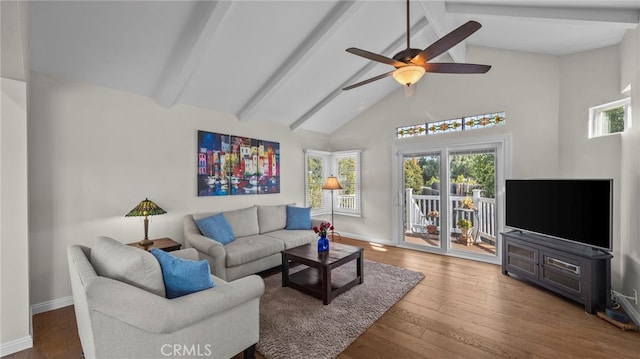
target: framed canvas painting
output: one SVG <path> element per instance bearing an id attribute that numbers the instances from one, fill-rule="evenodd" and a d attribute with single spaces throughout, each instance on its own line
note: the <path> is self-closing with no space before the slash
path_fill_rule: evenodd
<path id="1" fill-rule="evenodd" d="M 231 191 L 231 195 L 246 195 L 258 193 L 258 140 L 252 139 L 247 137 L 235 136 L 231 135 L 230 171 Z"/>
<path id="2" fill-rule="evenodd" d="M 230 153 L 230 135 L 213 133 L 204 131 L 198 131 L 198 165 L 197 188 L 198 196 L 224 196 L 230 194 L 229 174 L 230 170 L 230 163 L 228 162 Z"/>
<path id="3" fill-rule="evenodd" d="M 279 143 L 277 142 L 266 141 L 260 140 L 258 147 L 258 194 L 280 193 L 280 161 L 279 157 L 280 153 Z"/>

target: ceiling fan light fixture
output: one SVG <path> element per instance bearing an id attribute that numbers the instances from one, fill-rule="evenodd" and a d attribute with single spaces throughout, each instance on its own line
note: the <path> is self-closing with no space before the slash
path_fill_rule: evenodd
<path id="1" fill-rule="evenodd" d="M 413 65 L 405 66 L 396 69 L 393 73 L 393 78 L 402 85 L 410 86 L 418 81 L 425 73 L 425 69 L 421 66 Z"/>

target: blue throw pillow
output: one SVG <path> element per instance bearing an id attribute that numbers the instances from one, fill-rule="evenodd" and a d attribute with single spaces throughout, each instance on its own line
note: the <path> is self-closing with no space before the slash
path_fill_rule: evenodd
<path id="1" fill-rule="evenodd" d="M 220 213 L 215 215 L 197 220 L 195 222 L 203 235 L 224 245 L 229 243 L 235 240 L 235 236 L 231 227 L 222 213 Z"/>
<path id="2" fill-rule="evenodd" d="M 311 229 L 311 207 L 303 207 L 287 206 L 287 220 L 286 229 L 291 230 L 304 230 Z"/>
<path id="3" fill-rule="evenodd" d="M 150 252 L 155 256 L 159 263 L 162 271 L 166 294 L 167 298 L 171 299 L 210 288 L 215 287 L 210 275 L 210 267 L 208 261 L 204 260 L 200 261 L 192 261 L 176 257 L 162 250 L 153 247 Z"/>

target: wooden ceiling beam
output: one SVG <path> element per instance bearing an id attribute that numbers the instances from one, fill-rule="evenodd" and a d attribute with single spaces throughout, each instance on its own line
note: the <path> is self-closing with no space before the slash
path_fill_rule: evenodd
<path id="1" fill-rule="evenodd" d="M 640 12 L 636 9 L 612 8 L 601 7 L 597 8 L 581 7 L 559 7 L 531 6 L 499 5 L 481 4 L 483 5 L 456 3 L 446 3 L 446 12 L 450 13 L 479 15 L 516 17 L 529 18 L 552 19 L 562 21 L 577 21 L 600 22 L 627 24 L 631 27 L 635 27 L 640 22 Z"/>
<path id="2" fill-rule="evenodd" d="M 254 94 L 251 98 L 241 109 L 237 115 L 242 122 L 248 121 L 251 116 L 279 87 L 283 85 L 285 79 L 289 77 L 289 74 L 295 73 L 304 61 L 308 58 L 339 29 L 339 27 L 355 14 L 358 9 L 364 4 L 364 1 L 339 1 L 331 11 L 319 23 L 302 42 Z"/>
<path id="3" fill-rule="evenodd" d="M 179 98 L 188 82 L 204 56 L 208 46 L 222 23 L 229 9 L 233 3 L 232 1 L 218 1 L 216 2 L 203 2 L 196 5 L 204 7 L 195 13 L 200 16 L 201 21 L 195 21 L 185 33 L 184 37 L 180 42 L 180 48 L 175 51 L 176 56 L 169 62 L 165 71 L 165 77 L 161 79 L 156 91 L 155 97 L 159 104 L 166 107 L 172 107 Z"/>
<path id="4" fill-rule="evenodd" d="M 429 22 L 431 29 L 435 32 L 436 38 L 440 38 L 446 35 L 456 27 L 448 20 L 446 13 L 446 6 L 444 1 L 420 0 L 417 2 L 420 8 Z M 466 46 L 455 46 L 450 49 L 447 52 L 454 62 L 459 62 L 461 63 L 466 61 Z"/>

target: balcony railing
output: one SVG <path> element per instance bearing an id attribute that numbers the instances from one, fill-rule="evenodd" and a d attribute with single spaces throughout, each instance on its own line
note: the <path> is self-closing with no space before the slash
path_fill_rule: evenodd
<path id="1" fill-rule="evenodd" d="M 355 195 L 339 195 L 338 198 L 338 208 L 352 209 L 356 209 L 355 202 Z"/>
<path id="2" fill-rule="evenodd" d="M 471 221 L 478 231 L 478 238 L 494 244 L 496 239 L 495 204 L 495 199 L 491 198 L 481 198 L 478 191 L 473 197 L 473 201 L 478 211 L 463 209 L 462 200 L 468 196 L 450 196 L 450 202 L 449 206 L 450 212 L 449 217 L 450 219 L 451 233 L 457 232 L 456 223 L 459 219 L 464 218 Z M 442 217 L 439 195 L 416 195 L 412 193 L 413 189 L 408 188 L 405 194 L 406 207 L 405 220 L 405 231 L 418 232 L 424 232 L 425 225 L 433 223 L 440 228 L 440 216 L 432 219 L 427 218 L 428 211 L 437 210 Z"/>

